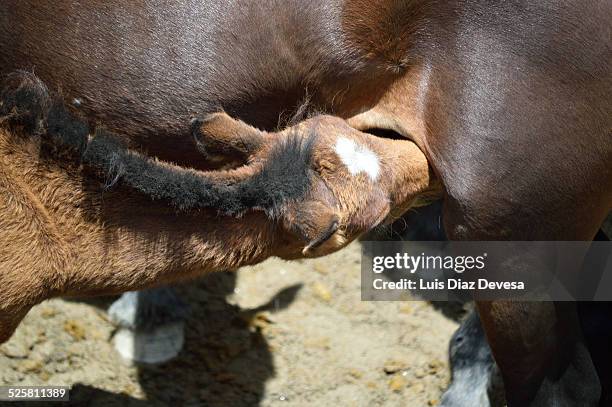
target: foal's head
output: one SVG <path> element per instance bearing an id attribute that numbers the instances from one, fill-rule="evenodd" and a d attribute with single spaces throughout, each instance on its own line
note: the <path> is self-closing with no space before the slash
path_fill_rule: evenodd
<path id="1" fill-rule="evenodd" d="M 304 243 L 300 250 L 302 255 L 320 255 L 336 250 L 386 220 L 398 216 L 417 201 L 420 194 L 429 191 L 434 184 L 426 158 L 412 141 L 383 139 L 351 128 L 342 118 L 325 115 L 316 116 L 277 133 L 264 132 L 222 113 L 214 113 L 195 123 L 194 134 L 200 150 L 211 160 L 221 161 L 229 157 L 244 164 L 245 168 L 268 167 L 264 189 L 274 189 L 280 180 L 306 186 L 303 192 L 285 201 L 278 211 L 284 227 Z M 301 171 L 290 174 L 282 174 L 287 170 L 294 170 L 296 161 L 304 164 Z M 294 156 L 278 158 L 279 150 Z M 299 145 L 304 148 L 286 148 L 291 145 Z"/>

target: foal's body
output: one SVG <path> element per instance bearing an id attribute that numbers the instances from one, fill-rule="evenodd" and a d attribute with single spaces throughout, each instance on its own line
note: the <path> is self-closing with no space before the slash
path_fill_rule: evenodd
<path id="1" fill-rule="evenodd" d="M 193 166 L 201 165 L 194 152 L 188 128 L 189 118 L 219 108 L 262 128 L 274 128 L 283 112 L 292 112 L 309 94 L 312 105 L 347 118 L 356 127 L 390 129 L 417 142 L 445 186 L 445 226 L 450 239 L 591 240 L 612 206 L 612 110 L 609 23 L 612 19 L 612 6 L 606 1 L 570 2 L 405 1 L 329 1 L 212 2 L 186 1 L 178 4 L 94 2 L 84 7 L 68 0 L 47 3 L 11 0 L 0 6 L 0 66 L 4 73 L 17 68 L 33 69 L 49 84 L 56 84 L 91 121 L 101 120 L 153 154 Z M 596 405 L 600 394 L 594 369 L 572 316 L 574 305 L 495 303 L 479 304 L 482 321 L 504 378 L 510 406 L 546 406 L 556 399 L 559 405 Z"/>
<path id="2" fill-rule="evenodd" d="M 211 129 L 244 135 L 248 164 L 226 171 L 196 171 L 155 160 L 125 148 L 113 135 L 101 129 L 92 134 L 87 126 L 67 113 L 62 105 L 33 74 L 19 73 L 10 76 L 0 94 L 0 343 L 6 340 L 32 305 L 55 296 L 87 296 L 126 292 L 186 279 L 214 271 L 231 270 L 275 256 L 287 259 L 320 256 L 339 249 L 366 231 L 427 196 L 439 193 L 439 186 L 431 174 L 426 158 L 414 143 L 406 140 L 386 140 L 355 130 L 337 117 L 316 116 L 278 133 L 265 133 L 223 114 L 212 115 L 199 127 L 204 134 Z M 359 166 L 354 174 L 334 145 L 347 143 L 377 160 L 374 174 Z"/>

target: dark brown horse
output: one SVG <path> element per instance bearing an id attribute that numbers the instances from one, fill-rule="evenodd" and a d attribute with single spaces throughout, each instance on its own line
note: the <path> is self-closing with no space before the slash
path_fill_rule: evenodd
<path id="1" fill-rule="evenodd" d="M 136 2 L 58 0 L 54 2 L 5 0 L 0 6 L 0 68 L 4 74 L 18 68 L 32 70 L 46 82 L 61 89 L 67 101 L 92 122 L 100 121 L 127 137 L 132 144 L 161 158 L 196 167 L 204 164 L 194 148 L 189 129 L 190 118 L 221 108 L 255 126 L 271 130 L 307 102 L 311 108 L 338 114 L 358 129 L 387 129 L 414 140 L 425 153 L 445 188 L 444 223 L 450 239 L 480 240 L 591 240 L 612 206 L 612 86 L 610 29 L 612 3 L 605 1 L 467 1 L 401 0 L 226 1 Z M 509 406 L 596 406 L 602 389 L 575 319 L 574 304 L 488 302 L 478 306 L 491 347 L 502 372 Z"/>

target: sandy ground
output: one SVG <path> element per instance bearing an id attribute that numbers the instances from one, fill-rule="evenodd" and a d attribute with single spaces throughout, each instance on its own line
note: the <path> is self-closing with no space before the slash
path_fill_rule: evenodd
<path id="1" fill-rule="evenodd" d="M 448 340 L 458 324 L 427 302 L 360 302 L 359 243 L 326 258 L 288 263 L 276 259 L 232 273 L 217 274 L 178 288 L 193 310 L 186 329 L 186 346 L 177 359 L 158 366 L 135 366 L 121 359 L 110 343 L 116 328 L 107 319 L 105 310 L 115 298 L 80 301 L 50 300 L 33 309 L 10 341 L 0 347 L 0 384 L 72 385 L 70 406 L 301 406 L 435 406 L 449 379 L 447 360 Z"/>

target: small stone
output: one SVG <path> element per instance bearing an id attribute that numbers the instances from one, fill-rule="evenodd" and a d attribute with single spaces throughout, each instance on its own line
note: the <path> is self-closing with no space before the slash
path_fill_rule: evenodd
<path id="1" fill-rule="evenodd" d="M 425 387 L 423 383 L 419 382 L 415 383 L 411 386 L 411 391 L 414 393 L 421 393 L 425 391 Z"/>
<path id="2" fill-rule="evenodd" d="M 63 373 L 67 372 L 70 368 L 69 362 L 67 360 L 63 360 L 65 361 L 57 362 L 53 365 L 53 371 L 56 373 Z"/>
<path id="3" fill-rule="evenodd" d="M 65 361 L 68 357 L 68 354 L 65 349 L 61 348 L 53 348 L 48 357 L 49 360 L 54 362 L 57 363 Z"/>
<path id="4" fill-rule="evenodd" d="M 317 263 L 318 264 L 314 264 L 313 269 L 317 272 L 324 275 L 329 273 L 328 269 L 321 265 Z"/>
<path id="5" fill-rule="evenodd" d="M 43 343 L 47 341 L 47 336 L 45 331 L 41 330 L 39 330 L 36 335 L 36 337 L 34 341 L 35 344 L 39 344 Z"/>
<path id="6" fill-rule="evenodd" d="M 64 331 L 65 331 L 72 336 L 75 341 L 80 341 L 86 338 L 85 330 L 80 324 L 73 320 L 69 320 L 64 323 Z"/>
<path id="7" fill-rule="evenodd" d="M 423 378 L 423 377 L 427 376 L 427 372 L 422 368 L 419 368 L 414 374 L 415 377 L 419 379 Z"/>
<path id="8" fill-rule="evenodd" d="M 35 360 L 29 359 L 24 361 L 17 366 L 17 369 L 23 373 L 38 373 L 42 368 L 42 362 L 39 360 Z"/>
<path id="9" fill-rule="evenodd" d="M 330 302 L 332 298 L 332 295 L 328 288 L 326 287 L 322 284 L 318 282 L 317 282 L 313 284 L 313 289 L 315 296 L 316 296 L 320 299 L 326 302 Z"/>
<path id="10" fill-rule="evenodd" d="M 444 363 L 437 359 L 432 361 L 428 364 L 429 372 L 429 374 L 434 375 L 444 368 Z"/>
<path id="11" fill-rule="evenodd" d="M 399 392 L 405 388 L 407 384 L 406 380 L 403 376 L 399 375 L 395 375 L 389 380 L 388 384 L 390 389 L 395 392 Z"/>
<path id="12" fill-rule="evenodd" d="M 29 349 L 23 341 L 10 341 L 0 346 L 0 352 L 6 356 L 10 358 L 23 359 L 27 357 L 29 353 Z"/>
<path id="13" fill-rule="evenodd" d="M 393 374 L 400 371 L 400 370 L 404 370 L 406 367 L 406 363 L 396 360 L 387 360 L 383 368 L 384 372 L 388 374 Z"/>
<path id="14" fill-rule="evenodd" d="M 38 374 L 39 377 L 42 381 L 47 382 L 50 378 L 50 373 L 44 370 Z"/>
<path id="15" fill-rule="evenodd" d="M 439 404 L 439 400 L 435 399 L 431 399 L 428 401 L 428 405 L 431 406 L 435 406 Z"/>
<path id="16" fill-rule="evenodd" d="M 42 309 L 40 315 L 41 313 L 42 318 L 47 319 L 49 319 L 57 315 L 57 311 L 53 308 L 50 307 L 46 307 Z"/>
<path id="17" fill-rule="evenodd" d="M 406 303 L 402 303 L 399 308 L 399 312 L 403 314 L 408 314 L 408 315 L 413 313 L 413 309 L 412 305 Z"/>
<path id="18" fill-rule="evenodd" d="M 348 374 L 352 377 L 356 379 L 361 379 L 363 376 L 363 372 L 357 369 L 352 369 L 350 370 L 349 370 Z"/>
<path id="19" fill-rule="evenodd" d="M 322 349 L 326 350 L 330 349 L 330 338 L 326 337 L 321 337 L 317 338 L 311 338 L 307 339 L 303 342 L 305 347 Z"/>

